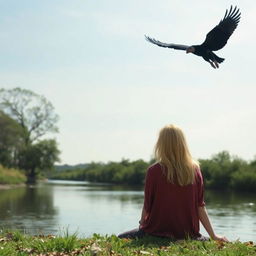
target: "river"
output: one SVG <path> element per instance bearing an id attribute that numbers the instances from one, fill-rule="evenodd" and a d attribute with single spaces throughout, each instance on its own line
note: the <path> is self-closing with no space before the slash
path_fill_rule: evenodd
<path id="1" fill-rule="evenodd" d="M 137 227 L 141 212 L 143 201 L 143 192 L 141 187 L 136 188 L 86 182 L 62 181 L 50 181 L 33 186 L 16 188 L 5 190 L 0 190 L 0 228 L 21 230 L 23 232 L 31 234 L 64 234 L 67 230 L 71 234 L 76 232 L 79 237 L 90 237 L 93 233 L 104 234 L 117 234 L 130 229 Z M 208 211 L 210 217 L 216 233 L 226 235 L 230 240 L 251 241 L 256 241 L 256 194 L 251 194 L 217 191 L 206 191 L 205 197 Z M 205 231 L 201 226 L 201 233 L 206 235 Z"/>

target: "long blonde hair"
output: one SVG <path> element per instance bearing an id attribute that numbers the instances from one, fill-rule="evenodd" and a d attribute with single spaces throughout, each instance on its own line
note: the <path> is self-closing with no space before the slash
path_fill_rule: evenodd
<path id="1" fill-rule="evenodd" d="M 193 184 L 195 176 L 195 168 L 199 165 L 192 157 L 189 151 L 184 134 L 180 128 L 174 125 L 167 125 L 161 129 L 159 135 L 158 140 L 155 146 L 155 156 L 157 161 L 167 169 L 166 175 L 169 182 L 175 184 L 173 183 L 183 186 L 190 184 Z"/>

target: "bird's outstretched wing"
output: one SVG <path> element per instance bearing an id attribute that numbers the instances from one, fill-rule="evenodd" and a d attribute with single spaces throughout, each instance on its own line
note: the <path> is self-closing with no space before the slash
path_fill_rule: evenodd
<path id="1" fill-rule="evenodd" d="M 223 19 L 221 20 L 217 26 L 216 26 L 208 33 L 204 42 L 202 45 L 206 46 L 209 50 L 216 51 L 224 47 L 226 44 L 229 38 L 237 27 L 240 20 L 240 16 L 241 14 L 239 9 L 235 6 L 234 9 L 231 5 L 230 11 L 226 10 L 226 12 Z"/>
<path id="2" fill-rule="evenodd" d="M 147 36 L 145 36 L 145 39 L 148 41 L 161 47 L 170 48 L 178 50 L 185 50 L 190 46 L 177 44 L 172 44 L 164 43 L 154 39 L 155 38 L 151 38 Z"/>

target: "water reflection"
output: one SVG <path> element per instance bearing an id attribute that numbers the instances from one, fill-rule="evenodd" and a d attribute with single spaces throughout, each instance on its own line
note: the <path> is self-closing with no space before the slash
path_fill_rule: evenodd
<path id="1" fill-rule="evenodd" d="M 206 191 L 206 201 L 209 214 L 212 220 L 214 226 L 217 232 L 221 233 L 234 240 L 238 239 L 243 241 L 250 240 L 255 240 L 256 224 L 256 199 L 255 194 L 247 193 L 240 193 L 228 191 Z"/>
<path id="2" fill-rule="evenodd" d="M 1 190 L 0 199 L 0 226 L 3 228 L 24 230 L 29 233 L 39 233 L 45 229 L 50 228 L 51 230 L 55 221 L 55 217 L 57 213 L 53 203 L 53 195 L 52 190 L 44 186 L 37 186 L 33 187 L 25 187 L 13 189 L 5 190 Z M 45 226 L 45 220 L 47 220 L 47 224 Z"/>
<path id="3" fill-rule="evenodd" d="M 37 234 L 41 232 L 45 234 L 54 233 L 63 228 L 69 228 L 70 232 L 74 232 L 78 231 L 80 236 L 90 236 L 94 233 L 107 234 L 117 234 L 125 230 L 136 227 L 140 217 L 143 200 L 143 187 L 116 186 L 105 184 L 82 182 L 56 181 L 49 181 L 48 183 L 39 185 L 35 187 L 27 187 L 1 191 L 0 196 L 0 226 L 13 229 L 25 230 L 31 233 Z M 256 229 L 256 198 L 254 194 L 247 194 L 218 191 L 207 191 L 205 197 L 208 210 L 210 216 L 217 233 L 223 234 L 234 240 L 239 238 L 243 241 L 249 240 L 253 240 Z"/>
<path id="4" fill-rule="evenodd" d="M 55 190 L 55 193 L 60 193 L 60 192 L 64 193 L 71 192 L 73 193 L 75 191 L 79 193 L 79 196 L 84 195 L 86 201 L 89 200 L 93 202 L 98 201 L 109 201 L 107 202 L 115 201 L 118 203 L 124 204 L 130 202 L 134 204 L 139 204 L 140 206 L 143 202 L 143 186 L 125 186 L 109 184 L 95 183 L 85 182 L 63 181 L 50 181 L 47 186 L 53 186 Z"/>
<path id="5" fill-rule="evenodd" d="M 212 211 L 216 210 L 217 213 L 222 215 L 224 213 L 227 215 L 251 215 L 255 215 L 256 211 L 256 198 L 255 194 L 247 193 L 241 193 L 226 191 L 227 192 L 223 191 L 222 192 L 218 191 L 207 191 L 205 198 L 207 203 Z"/>

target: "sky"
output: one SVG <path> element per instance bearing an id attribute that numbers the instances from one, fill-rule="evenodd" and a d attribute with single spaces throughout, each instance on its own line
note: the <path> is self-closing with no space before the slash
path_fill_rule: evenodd
<path id="1" fill-rule="evenodd" d="M 182 128 L 186 136 L 193 158 L 208 158 L 221 151 L 225 150 L 246 160 L 253 160 L 256 154 L 256 113 L 255 52 L 256 2 L 251 0 L 237 1 L 205 1 L 161 0 L 163 1 L 139 0 L 71 0 L 0 0 L 0 88 L 10 89 L 17 87 L 28 89 L 47 98 L 54 106 L 60 118 L 58 123 L 59 133 L 47 135 L 57 140 L 61 153 L 61 164 L 87 163 L 93 161 L 119 161 L 124 158 L 132 160 L 143 159 L 147 161 L 153 156 L 153 149 L 160 129 L 167 124 L 176 124 Z M 189 45 L 202 43 L 207 33 L 220 21 L 231 4 L 239 6 L 242 14 L 240 24 L 224 48 L 215 53 L 226 59 L 216 71 L 200 57 L 180 51 L 158 47 L 145 41 L 144 34 L 164 42 L 185 44 Z"/>

